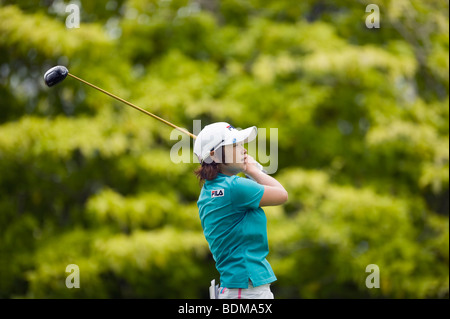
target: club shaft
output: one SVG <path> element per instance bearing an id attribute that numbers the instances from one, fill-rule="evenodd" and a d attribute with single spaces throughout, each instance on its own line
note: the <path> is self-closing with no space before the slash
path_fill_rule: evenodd
<path id="1" fill-rule="evenodd" d="M 169 122 L 160 117 L 145 110 L 119 97 L 88 82 L 68 72 L 68 76 L 70 76 L 75 79 L 93 88 L 98 90 L 107 95 L 127 105 L 132 107 L 137 110 L 141 111 L 141 112 L 158 120 L 168 125 L 177 130 L 190 136 L 191 138 L 196 139 L 195 135 Z"/>

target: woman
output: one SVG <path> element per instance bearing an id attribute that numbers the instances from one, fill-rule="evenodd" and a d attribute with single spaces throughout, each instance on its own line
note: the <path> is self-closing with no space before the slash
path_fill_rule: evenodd
<path id="1" fill-rule="evenodd" d="M 254 139 L 258 130 L 254 127 L 239 131 L 227 123 L 220 122 L 206 126 L 198 135 L 194 145 L 194 152 L 199 158 L 201 165 L 196 171 L 198 178 L 204 183 L 197 203 L 201 222 L 202 228 L 220 275 L 219 299 L 237 298 L 266 299 L 273 299 L 273 295 L 269 285 L 277 279 L 266 257 L 268 253 L 267 222 L 265 214 L 261 207 L 266 206 L 281 205 L 287 201 L 288 194 L 281 184 L 270 176 L 265 174 L 258 168 L 258 164 L 247 152 L 243 145 Z M 245 173 L 250 179 L 235 176 L 241 172 Z"/>

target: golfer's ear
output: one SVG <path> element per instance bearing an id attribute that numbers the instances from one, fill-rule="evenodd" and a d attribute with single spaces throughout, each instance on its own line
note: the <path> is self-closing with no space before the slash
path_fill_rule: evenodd
<path id="1" fill-rule="evenodd" d="M 214 149 L 213 151 L 210 151 L 210 157 L 213 161 L 217 163 Z"/>
<path id="2" fill-rule="evenodd" d="M 265 184 L 264 189 L 264 193 L 260 201 L 259 207 L 268 206 L 274 206 L 284 204 L 288 199 L 288 195 L 287 191 L 281 188 L 277 187 L 267 186 Z"/>

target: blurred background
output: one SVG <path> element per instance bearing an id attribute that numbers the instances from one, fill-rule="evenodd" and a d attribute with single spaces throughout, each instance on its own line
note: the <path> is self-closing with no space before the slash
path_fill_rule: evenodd
<path id="1" fill-rule="evenodd" d="M 279 280 L 272 287 L 276 298 L 449 298 L 449 1 L 401 0 L 339 1 L 323 0 L 108 0 L 71 2 L 80 8 L 80 28 L 66 28 L 68 1 L 1 0 L 0 17 L 0 298 L 207 298 L 210 280 L 219 278 L 200 225 L 196 203 L 201 188 L 193 173 L 198 164 L 177 164 L 170 162 L 170 148 L 177 142 L 169 138 L 172 129 L 70 78 L 50 89 L 43 82 L 43 74 L 54 65 L 66 65 L 70 72 L 191 131 L 194 119 L 201 120 L 202 126 L 224 120 L 237 127 L 278 128 L 278 170 L 274 175 L 289 191 L 289 201 L 283 206 L 266 208 L 270 250 L 268 258 Z M 80 288 L 68 289 L 65 284 L 68 264 L 78 264 L 80 271 Z M 380 288 L 366 288 L 366 265 L 377 264 L 380 270 Z M 380 28 L 366 28 L 366 8 L 371 3 L 380 8 Z"/>

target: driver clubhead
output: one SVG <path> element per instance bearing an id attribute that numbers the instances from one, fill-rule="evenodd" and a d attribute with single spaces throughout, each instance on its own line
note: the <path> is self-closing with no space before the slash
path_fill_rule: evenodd
<path id="1" fill-rule="evenodd" d="M 69 73 L 67 68 L 63 66 L 55 66 L 47 71 L 44 76 L 44 80 L 46 85 L 50 87 L 55 85 L 62 81 L 67 77 L 68 73 Z"/>

